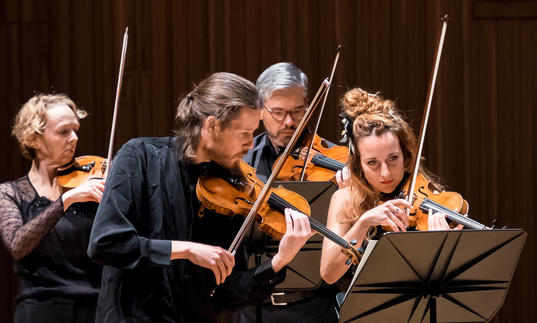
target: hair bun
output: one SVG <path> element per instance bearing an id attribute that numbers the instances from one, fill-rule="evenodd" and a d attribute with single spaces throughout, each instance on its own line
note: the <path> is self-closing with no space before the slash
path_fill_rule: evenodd
<path id="1" fill-rule="evenodd" d="M 354 118 L 364 114 L 382 114 L 389 113 L 389 111 L 395 109 L 395 105 L 393 101 L 384 99 L 377 94 L 369 93 L 359 88 L 351 89 L 343 96 L 342 102 L 345 112 L 350 116 Z"/>

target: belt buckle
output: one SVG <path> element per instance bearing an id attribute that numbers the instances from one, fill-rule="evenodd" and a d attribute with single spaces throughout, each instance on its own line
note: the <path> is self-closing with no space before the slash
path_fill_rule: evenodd
<path id="1" fill-rule="evenodd" d="M 277 306 L 284 306 L 288 304 L 285 302 L 276 302 L 274 298 L 274 296 L 281 296 L 285 295 L 285 292 L 275 292 L 270 295 L 270 300 L 271 298 L 272 305 Z"/>

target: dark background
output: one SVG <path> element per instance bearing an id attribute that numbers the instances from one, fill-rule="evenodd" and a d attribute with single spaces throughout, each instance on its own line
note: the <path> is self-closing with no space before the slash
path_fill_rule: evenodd
<path id="1" fill-rule="evenodd" d="M 24 176 L 30 165 L 20 154 L 10 129 L 16 110 L 36 92 L 64 92 L 91 114 L 81 124 L 78 153 L 106 156 L 123 31 L 128 25 L 130 36 L 116 138 L 116 150 L 130 137 L 171 135 L 174 111 L 179 97 L 212 72 L 223 71 L 233 72 L 255 81 L 260 72 L 275 62 L 290 61 L 302 68 L 310 78 L 310 92 L 314 94 L 323 79 L 329 75 L 337 44 L 344 46 L 319 133 L 336 142 L 341 131 L 338 100 L 348 88 L 359 86 L 396 100 L 417 131 L 420 125 L 441 17 L 447 12 L 451 19 L 439 72 L 424 153 L 428 168 L 442 177 L 452 190 L 458 191 L 470 202 L 470 217 L 489 225 L 494 218 L 507 227 L 525 228 L 528 237 L 505 302 L 493 322 L 536 322 L 537 318 L 535 211 L 537 180 L 536 151 L 533 141 L 536 135 L 537 7 L 536 1 L 404 0 L 344 0 L 334 1 L 216 0 L 210 1 L 132 0 L 128 1 L 0 0 L 0 97 L 2 101 L 0 128 L 0 182 Z M 11 257 L 0 247 L 0 322 L 12 318 L 12 301 L 16 286 Z"/>

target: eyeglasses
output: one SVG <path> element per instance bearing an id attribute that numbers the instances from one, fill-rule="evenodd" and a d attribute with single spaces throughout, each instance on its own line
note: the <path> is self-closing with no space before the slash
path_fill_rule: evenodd
<path id="1" fill-rule="evenodd" d="M 287 114 L 289 114 L 293 120 L 298 121 L 296 120 L 301 120 L 305 113 L 305 109 L 298 109 L 290 111 L 286 111 L 282 109 L 271 109 L 266 106 L 263 107 L 271 114 L 271 116 L 277 121 L 282 121 L 286 118 Z"/>

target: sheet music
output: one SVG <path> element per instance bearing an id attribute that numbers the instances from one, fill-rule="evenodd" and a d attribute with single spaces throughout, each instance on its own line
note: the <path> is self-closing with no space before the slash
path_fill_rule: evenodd
<path id="1" fill-rule="evenodd" d="M 342 306 L 349 294 L 352 289 L 353 288 L 356 281 L 360 272 L 367 261 L 368 258 L 372 252 L 378 241 L 379 240 L 370 240 L 367 245 L 366 249 L 359 263 L 352 280 L 344 297 L 340 305 L 341 306 Z"/>

